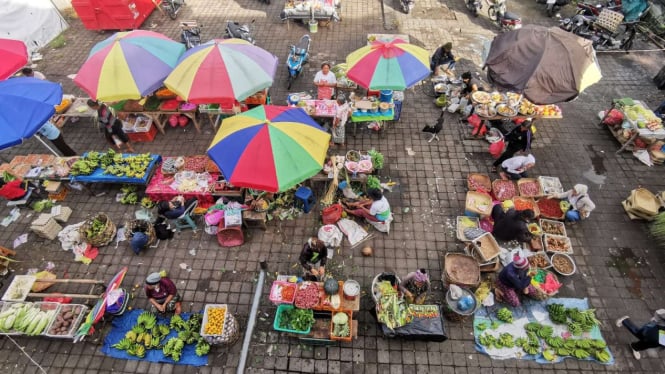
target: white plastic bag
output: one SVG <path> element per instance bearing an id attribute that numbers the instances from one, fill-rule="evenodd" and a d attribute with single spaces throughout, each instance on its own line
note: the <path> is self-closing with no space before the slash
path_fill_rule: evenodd
<path id="1" fill-rule="evenodd" d="M 654 165 L 649 154 L 647 150 L 641 149 L 633 152 L 633 155 L 640 161 L 646 165 L 650 167 Z"/>
<path id="2" fill-rule="evenodd" d="M 328 224 L 330 225 L 325 225 L 320 228 L 318 232 L 318 239 L 322 241 L 328 248 L 335 248 L 340 246 L 343 238 L 342 232 L 333 224 Z"/>

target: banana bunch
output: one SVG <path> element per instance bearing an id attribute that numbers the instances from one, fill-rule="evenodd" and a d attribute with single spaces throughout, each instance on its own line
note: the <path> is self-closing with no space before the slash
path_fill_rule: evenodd
<path id="1" fill-rule="evenodd" d="M 200 339 L 196 345 L 195 350 L 195 354 L 198 356 L 202 356 L 207 354 L 210 350 L 210 344 L 209 344 L 205 341 L 206 340 Z"/>
<path id="2" fill-rule="evenodd" d="M 598 350 L 593 353 L 594 358 L 603 363 L 606 363 L 610 361 L 611 357 L 608 351 L 604 349 L 602 350 Z"/>
<path id="3" fill-rule="evenodd" d="M 536 322 L 530 322 L 525 325 L 524 324 L 524 329 L 528 332 L 536 332 L 541 329 L 542 325 Z"/>
<path id="4" fill-rule="evenodd" d="M 576 346 L 581 349 L 588 350 L 591 348 L 591 339 L 579 339 L 577 340 L 576 341 Z"/>
<path id="5" fill-rule="evenodd" d="M 163 348 L 162 352 L 166 357 L 170 356 L 174 361 L 179 362 L 185 343 L 181 340 L 177 338 L 171 338 Z"/>
<path id="6" fill-rule="evenodd" d="M 157 321 L 156 317 L 153 313 L 146 311 L 139 315 L 137 319 L 137 323 L 138 325 L 143 327 L 146 331 L 151 329 L 156 325 Z"/>
<path id="7" fill-rule="evenodd" d="M 513 348 L 515 345 L 514 341 L 514 337 L 509 333 L 501 333 L 498 340 L 504 348 Z"/>
<path id="8" fill-rule="evenodd" d="M 582 325 L 576 322 L 571 322 L 567 324 L 569 332 L 573 335 L 576 336 L 577 336 L 581 335 L 583 331 Z"/>
<path id="9" fill-rule="evenodd" d="M 582 317 L 582 321 L 579 323 L 581 324 L 584 331 L 590 331 L 596 326 L 600 325 L 602 323 L 596 318 L 595 313 L 595 309 L 588 309 L 582 312 L 581 313 Z"/>
<path id="10" fill-rule="evenodd" d="M 480 322 L 476 325 L 476 329 L 480 332 L 482 332 L 488 328 L 488 326 L 486 322 Z"/>
<path id="11" fill-rule="evenodd" d="M 567 339 L 564 343 L 564 348 L 572 352 L 573 350 L 577 348 L 577 345 L 575 339 Z"/>
<path id="12" fill-rule="evenodd" d="M 552 336 L 553 332 L 553 328 L 552 326 L 542 325 L 540 329 L 536 332 L 536 335 L 540 338 L 546 339 L 547 338 Z"/>
<path id="13" fill-rule="evenodd" d="M 552 348 L 559 348 L 563 347 L 564 342 L 563 338 L 556 336 L 550 336 L 545 339 L 545 342 Z"/>
<path id="14" fill-rule="evenodd" d="M 134 325 L 131 330 L 132 331 L 137 335 L 141 334 L 146 332 L 146 329 L 141 325 L 137 325 L 139 324 L 135 325 Z"/>
<path id="15" fill-rule="evenodd" d="M 490 292 L 490 283 L 485 281 L 484 280 L 476 290 L 474 294 L 479 304 L 483 302 L 486 299 Z M 472 222 L 472 223 L 475 228 L 475 223 Z"/>
<path id="16" fill-rule="evenodd" d="M 131 340 L 125 337 L 126 338 L 123 338 L 118 342 L 116 344 L 112 345 L 112 347 L 120 350 L 126 350 L 132 347 L 134 342 L 134 341 Z"/>
<path id="17" fill-rule="evenodd" d="M 556 356 L 551 350 L 546 350 L 544 351 L 543 352 L 543 357 L 548 361 L 555 361 L 553 360 L 557 357 Z"/>
<path id="18" fill-rule="evenodd" d="M 124 338 L 131 342 L 132 343 L 136 342 L 137 336 L 138 335 L 135 331 L 131 330 L 126 333 Z"/>
<path id="19" fill-rule="evenodd" d="M 179 330 L 183 330 L 187 328 L 187 322 L 186 322 L 178 315 L 174 315 L 171 319 L 170 324 L 170 328 L 172 329 Z"/>
<path id="20" fill-rule="evenodd" d="M 523 337 L 518 337 L 520 338 L 515 339 L 515 345 L 519 347 L 524 347 L 526 344 L 527 346 L 529 341 L 527 338 Z"/>
<path id="21" fill-rule="evenodd" d="M 560 347 L 555 349 L 557 355 L 560 356 L 570 356 L 572 351 L 564 347 Z"/>
<path id="22" fill-rule="evenodd" d="M 485 333 L 485 334 L 480 335 L 478 339 L 480 344 L 488 348 L 490 348 L 495 345 L 497 339 L 489 333 Z"/>
<path id="23" fill-rule="evenodd" d="M 597 349 L 601 350 L 606 348 L 607 346 L 606 342 L 604 340 L 598 339 L 591 339 L 591 347 Z"/>
<path id="24" fill-rule="evenodd" d="M 585 359 L 589 357 L 590 355 L 588 351 L 580 348 L 579 348 L 572 351 L 572 355 L 576 358 L 581 359 Z"/>
<path id="25" fill-rule="evenodd" d="M 567 317 L 574 321 L 574 322 L 581 323 L 585 321 L 585 318 L 583 313 L 577 308 L 568 308 L 567 310 L 566 308 L 566 313 Z"/>
<path id="26" fill-rule="evenodd" d="M 127 353 L 133 356 L 135 356 L 141 358 L 145 357 L 146 351 L 145 347 L 142 345 L 138 344 L 134 344 L 126 350 Z"/>
<path id="27" fill-rule="evenodd" d="M 549 311 L 549 316 L 552 321 L 556 323 L 564 324 L 567 322 L 567 318 L 566 309 L 563 304 L 558 304 L 554 303 L 547 306 L 548 313 Z"/>
<path id="28" fill-rule="evenodd" d="M 508 323 L 512 323 L 513 321 L 513 316 L 512 312 L 508 309 L 504 307 L 498 310 L 496 315 L 499 320 Z"/>

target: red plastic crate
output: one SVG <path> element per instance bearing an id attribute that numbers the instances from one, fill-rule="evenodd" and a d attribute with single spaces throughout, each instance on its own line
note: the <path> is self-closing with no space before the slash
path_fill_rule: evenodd
<path id="1" fill-rule="evenodd" d="M 149 142 L 153 141 L 157 133 L 157 129 L 154 125 L 151 125 L 150 130 L 146 132 L 139 132 L 127 133 L 127 135 L 131 142 Z"/>

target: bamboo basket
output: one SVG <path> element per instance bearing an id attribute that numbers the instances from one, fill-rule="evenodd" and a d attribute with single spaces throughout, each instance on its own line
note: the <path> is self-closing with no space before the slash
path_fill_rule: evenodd
<path id="1" fill-rule="evenodd" d="M 108 216 L 104 213 L 99 213 L 94 217 L 87 219 L 79 229 L 79 232 L 83 240 L 88 243 L 95 247 L 105 246 L 111 242 L 117 233 L 117 229 L 115 225 Z M 87 230 L 92 229 L 92 222 L 96 219 L 106 223 L 104 229 L 98 234 L 94 237 L 88 237 Z"/>
<path id="2" fill-rule="evenodd" d="M 142 220 L 136 219 L 127 222 L 126 226 L 125 235 L 126 240 L 131 241 L 132 237 L 132 234 L 136 231 L 144 232 L 148 237 L 148 241 L 145 247 L 148 247 L 154 244 L 156 240 L 156 233 L 153 225 L 147 220 Z"/>
<path id="3" fill-rule="evenodd" d="M 478 286 L 481 279 L 480 268 L 478 263 L 474 257 L 465 254 L 457 253 L 447 253 L 444 258 L 444 266 L 443 279 L 444 285 L 455 284 L 464 288 L 474 288 Z M 462 266 L 464 271 L 459 271 Z"/>

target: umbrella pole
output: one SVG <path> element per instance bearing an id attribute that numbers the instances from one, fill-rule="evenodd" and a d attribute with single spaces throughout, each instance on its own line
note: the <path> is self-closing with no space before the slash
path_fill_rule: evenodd
<path id="1" fill-rule="evenodd" d="M 54 150 L 42 139 L 40 135 L 36 134 L 35 133 L 35 137 L 52 153 L 57 157 L 60 157 L 60 155 Z"/>

